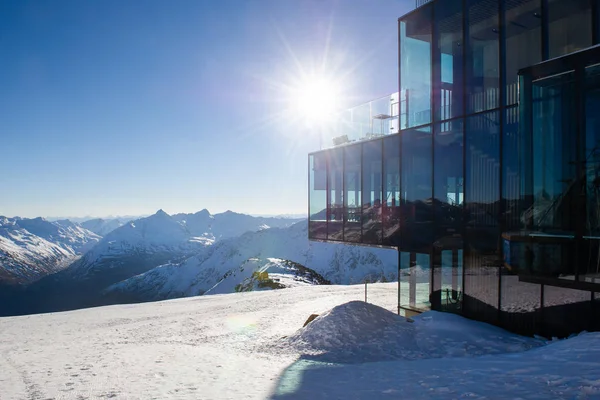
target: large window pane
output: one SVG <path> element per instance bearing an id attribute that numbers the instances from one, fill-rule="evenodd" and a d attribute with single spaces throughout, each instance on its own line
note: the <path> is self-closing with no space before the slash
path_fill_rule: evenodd
<path id="1" fill-rule="evenodd" d="M 505 60 L 506 86 L 506 104 L 509 105 L 518 103 L 518 70 L 525 67 L 538 63 L 542 60 L 541 25 L 541 0 L 505 0 L 505 25 L 504 29 L 506 40 L 504 60 Z"/>
<path id="2" fill-rule="evenodd" d="M 506 108 L 505 113 L 503 135 L 503 155 L 502 166 L 503 170 L 502 197 L 504 204 L 504 212 L 503 219 L 507 230 L 519 229 L 523 227 L 521 220 L 521 216 L 524 211 L 526 206 L 522 200 L 523 191 L 521 186 L 523 182 L 522 170 L 520 161 L 524 151 L 523 146 L 523 140 L 520 133 L 519 124 L 519 111 L 518 107 Z"/>
<path id="3" fill-rule="evenodd" d="M 435 64 L 434 85 L 434 102 L 435 118 L 439 120 L 446 120 L 462 115 L 463 91 L 463 44 L 462 1 L 438 1 L 434 3 L 435 7 L 434 13 L 436 21 L 434 23 L 435 35 L 434 60 Z"/>
<path id="4" fill-rule="evenodd" d="M 501 296 L 502 324 L 510 327 L 520 333 L 526 335 L 532 335 L 537 333 L 541 333 L 538 324 L 540 318 L 541 306 L 541 285 L 537 284 L 527 283 L 520 281 L 517 274 L 507 268 L 503 268 L 501 278 Z"/>
<path id="5" fill-rule="evenodd" d="M 534 228 L 549 231 L 573 231 L 576 218 L 574 207 L 577 199 L 575 162 L 577 157 L 576 142 L 577 126 L 575 109 L 574 78 L 574 73 L 567 73 L 533 82 L 533 153 L 533 186 L 534 204 L 528 215 Z"/>
<path id="6" fill-rule="evenodd" d="M 463 120 L 459 119 L 436 125 L 433 144 L 434 144 L 434 208 L 436 225 L 457 229 L 462 223 L 462 206 L 464 198 L 463 165 Z"/>
<path id="7" fill-rule="evenodd" d="M 592 16 L 590 0 L 548 0 L 548 7 L 549 25 L 548 29 L 549 51 L 549 57 L 552 58 L 564 55 L 579 50 L 583 49 L 592 45 Z"/>
<path id="8" fill-rule="evenodd" d="M 400 98 L 401 127 L 405 128 L 431 123 L 431 51 L 432 43 L 431 8 L 430 4 L 414 12 L 407 19 L 400 21 L 400 83 L 401 87 Z"/>
<path id="9" fill-rule="evenodd" d="M 587 215 L 586 234 L 600 238 L 600 116 L 598 110 L 600 110 L 600 65 L 596 65 L 586 68 L 585 79 L 586 94 L 585 101 L 586 119 L 585 124 L 586 128 L 585 149 L 584 155 L 586 172 L 586 205 Z"/>
<path id="10" fill-rule="evenodd" d="M 466 133 L 466 174 L 465 178 L 467 222 L 469 225 L 486 226 L 498 226 L 498 204 L 500 200 L 500 176 L 499 141 L 500 137 L 499 112 L 491 112 L 474 116 L 467 118 Z"/>
<path id="11" fill-rule="evenodd" d="M 402 155 L 401 159 L 402 171 L 402 219 L 403 223 L 401 243 L 403 248 L 413 251 L 428 252 L 432 242 L 432 219 L 433 215 L 432 204 L 432 143 L 431 128 L 418 129 L 402 131 Z"/>
<path id="12" fill-rule="evenodd" d="M 467 316 L 494 323 L 498 323 L 498 308 L 499 298 L 498 294 L 500 263 L 498 244 L 499 231 L 495 228 L 477 227 L 467 228 L 464 267 L 465 280 L 463 310 Z"/>
<path id="13" fill-rule="evenodd" d="M 468 25 L 467 38 L 468 42 L 467 49 L 467 76 L 466 89 L 468 114 L 497 108 L 499 104 L 499 37 L 498 14 L 498 0 L 468 0 Z"/>
<path id="14" fill-rule="evenodd" d="M 430 254 L 410 252 L 401 252 L 400 255 L 399 281 L 400 285 L 400 306 L 406 309 L 424 311 L 430 309 L 430 293 L 431 289 L 430 280 Z"/>
<path id="15" fill-rule="evenodd" d="M 344 203 L 345 209 L 344 240 L 350 242 L 360 242 L 361 238 L 361 220 L 362 216 L 361 187 L 361 159 L 362 145 L 353 145 L 345 148 L 345 156 L 344 161 L 345 165 L 344 172 L 344 184 L 345 190 Z"/>
<path id="16" fill-rule="evenodd" d="M 309 239 L 327 239 L 326 223 L 327 205 L 326 197 L 327 198 L 326 184 L 327 176 L 327 170 L 325 153 L 318 153 L 309 155 Z"/>
<path id="17" fill-rule="evenodd" d="M 328 240 L 343 240 L 343 189 L 342 185 L 343 181 L 343 148 L 337 148 L 339 149 L 329 150 L 328 187 L 329 191 L 328 196 Z"/>
<path id="18" fill-rule="evenodd" d="M 382 139 L 363 143 L 363 164 L 362 171 L 363 183 L 362 185 L 363 193 L 362 197 L 363 221 L 362 243 L 380 244 L 382 237 Z"/>
<path id="19" fill-rule="evenodd" d="M 399 242 L 400 230 L 400 136 L 396 135 L 384 139 L 384 187 L 383 218 L 384 228 L 383 232 L 385 244 L 392 245 L 397 245 Z"/>

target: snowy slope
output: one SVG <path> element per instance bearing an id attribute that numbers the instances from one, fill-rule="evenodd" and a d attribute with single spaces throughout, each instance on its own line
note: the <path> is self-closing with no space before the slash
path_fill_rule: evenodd
<path id="1" fill-rule="evenodd" d="M 146 300 L 155 300 L 203 294 L 214 286 L 225 276 L 237 270 L 251 259 L 277 258 L 296 262 L 314 271 L 335 284 L 347 284 L 378 280 L 394 280 L 397 275 L 397 252 L 393 250 L 308 241 L 307 222 L 303 221 L 286 228 L 273 228 L 260 231 L 247 233 L 239 237 L 221 241 L 181 263 L 160 266 L 140 276 L 134 277 L 111 288 L 122 293 L 128 293 L 134 298 Z M 242 283 L 243 277 L 229 287 Z"/>
<path id="2" fill-rule="evenodd" d="M 62 221 L 50 222 L 40 218 L 30 219 L 18 218 L 9 218 L 0 216 L 0 282 L 26 284 L 61 270 L 77 259 L 79 255 L 95 245 L 100 240 L 99 236 L 69 221 Z"/>
<path id="3" fill-rule="evenodd" d="M 112 284 L 147 271 L 161 264 L 183 260 L 207 244 L 194 239 L 186 228 L 163 211 L 159 211 L 151 216 L 132 221 L 111 232 L 83 256 L 60 272 L 44 278 L 28 287 L 18 302 L 20 306 L 3 310 L 0 304 L 0 314 L 8 315 L 65 310 L 105 304 L 99 299 L 101 291 Z"/>
<path id="4" fill-rule="evenodd" d="M 600 396 L 600 333 L 585 333 L 567 340 L 547 342 L 516 336 L 500 329 L 453 315 L 432 312 L 421 315 L 411 323 L 383 309 L 355 302 L 363 297 L 363 287 L 356 286 L 313 286 L 281 290 L 208 296 L 145 304 L 113 306 L 69 312 L 20 317 L 0 318 L 0 387 L 3 400 L 45 398 L 68 399 L 86 398 L 161 399 L 453 399 L 463 398 L 488 399 L 591 399 Z M 383 306 L 395 304 L 396 290 L 395 284 L 373 284 L 371 292 L 372 301 Z M 300 328 L 312 312 L 322 315 L 305 328 Z"/>
<path id="5" fill-rule="evenodd" d="M 119 218 L 112 219 L 108 219 L 96 218 L 81 222 L 80 225 L 84 228 L 89 230 L 101 236 L 105 236 L 114 230 L 118 228 L 129 221 L 118 219 Z"/>

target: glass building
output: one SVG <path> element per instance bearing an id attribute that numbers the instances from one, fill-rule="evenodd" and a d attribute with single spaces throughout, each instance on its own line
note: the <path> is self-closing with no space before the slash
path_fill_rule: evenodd
<path id="1" fill-rule="evenodd" d="M 418 0 L 416 9 L 399 19 L 399 88 L 378 112 L 364 112 L 359 125 L 353 116 L 348 124 L 340 124 L 338 135 L 325 149 L 309 154 L 309 239 L 388 247 L 398 249 L 398 313 L 405 314 L 432 309 L 457 313 L 523 333 L 564 336 L 576 331 L 600 329 L 600 45 L 600 0 Z"/>

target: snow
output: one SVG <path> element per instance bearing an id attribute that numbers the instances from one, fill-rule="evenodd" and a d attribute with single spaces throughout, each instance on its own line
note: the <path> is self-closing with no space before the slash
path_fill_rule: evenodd
<path id="1" fill-rule="evenodd" d="M 307 220 L 285 228 L 272 228 L 254 232 L 248 232 L 238 237 L 218 241 L 197 254 L 180 263 L 159 266 L 141 275 L 135 276 L 119 283 L 108 289 L 142 296 L 146 300 L 157 300 L 202 294 L 210 290 L 225 277 L 233 275 L 240 278 L 228 286 L 232 289 L 245 278 L 239 271 L 249 261 L 257 258 L 262 259 L 275 258 L 293 261 L 313 270 L 331 282 L 338 284 L 362 283 L 367 278 L 378 280 L 384 277 L 389 281 L 397 280 L 398 262 L 398 254 L 396 250 L 358 246 L 349 246 L 344 244 L 312 242 L 308 241 Z M 224 293 L 223 286 L 218 293 Z M 236 216 L 230 212 L 230 217 Z"/>
<path id="2" fill-rule="evenodd" d="M 549 398 L 594 398 L 600 396 L 600 333 L 585 333 L 567 340 L 548 342 L 517 336 L 491 326 L 452 315 L 430 312 L 414 318 L 412 323 L 383 309 L 393 309 L 397 298 L 397 284 L 372 284 L 369 288 L 369 301 L 383 308 L 361 302 L 364 286 L 312 286 L 278 290 L 195 297 L 152 303 L 112 306 L 59 313 L 0 318 L 0 397 L 4 400 L 35 398 L 78 399 L 123 398 L 128 399 L 238 399 L 405 398 L 409 399 L 492 398 L 544 399 Z M 302 324 L 312 312 L 321 316 L 303 329 Z"/>

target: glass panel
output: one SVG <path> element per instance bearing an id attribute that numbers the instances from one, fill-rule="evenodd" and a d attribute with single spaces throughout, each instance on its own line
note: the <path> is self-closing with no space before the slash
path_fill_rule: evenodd
<path id="1" fill-rule="evenodd" d="M 434 13 L 436 20 L 434 24 L 436 45 L 434 58 L 436 65 L 434 88 L 435 116 L 436 120 L 447 120 L 462 115 L 463 93 L 463 47 L 462 1 L 436 1 Z"/>
<path id="2" fill-rule="evenodd" d="M 334 150 L 329 150 L 328 183 L 328 225 L 327 229 L 328 233 L 328 240 L 343 240 L 343 190 L 342 186 L 343 174 L 343 148 L 339 148 Z"/>
<path id="3" fill-rule="evenodd" d="M 506 51 L 504 58 L 506 65 L 506 105 L 517 104 L 518 100 L 518 70 L 525 67 L 539 63 L 542 59 L 541 26 L 541 0 L 505 0 L 505 31 L 506 42 L 505 47 Z"/>
<path id="4" fill-rule="evenodd" d="M 549 57 L 552 58 L 564 55 L 579 50 L 583 49 L 592 45 L 592 16 L 590 0 L 548 0 L 548 7 L 549 25 L 548 29 L 549 51 Z"/>
<path id="5" fill-rule="evenodd" d="M 361 238 L 361 218 L 362 214 L 361 187 L 361 159 L 362 145 L 352 145 L 345 148 L 344 167 L 344 182 L 345 192 L 344 201 L 345 211 L 344 234 L 344 240 L 350 242 L 360 242 Z"/>
<path id="6" fill-rule="evenodd" d="M 401 87 L 400 98 L 401 128 L 423 125 L 431 122 L 431 73 L 432 23 L 431 13 L 432 7 L 429 5 L 417 10 L 400 22 L 400 83 Z"/>
<path id="7" fill-rule="evenodd" d="M 362 172 L 363 184 L 362 207 L 363 211 L 362 238 L 362 243 L 380 244 L 382 237 L 382 208 L 381 204 L 382 194 L 382 139 L 363 143 L 363 164 Z"/>
<path id="8" fill-rule="evenodd" d="M 384 226 L 383 227 L 384 243 L 388 245 L 398 245 L 400 237 L 400 164 L 400 136 L 397 135 L 384 139 L 384 186 L 383 219 Z"/>
<path id="9" fill-rule="evenodd" d="M 465 282 L 463 301 L 463 310 L 467 316 L 494 323 L 498 323 L 498 306 L 499 298 L 498 293 L 500 261 L 498 247 L 499 231 L 495 228 L 476 227 L 467 229 L 467 247 L 465 251 L 465 264 L 464 268 Z"/>
<path id="10" fill-rule="evenodd" d="M 499 107 L 499 37 L 498 14 L 498 0 L 468 0 L 468 29 L 467 33 L 468 45 L 466 49 L 467 54 L 467 80 L 466 84 L 467 104 L 467 113 L 474 113 Z"/>
<path id="11" fill-rule="evenodd" d="M 499 138 L 500 134 L 498 112 L 491 112 L 474 116 L 467 118 L 466 135 L 466 174 L 465 179 L 467 223 L 471 225 L 486 226 L 498 226 L 498 208 L 500 184 Z"/>
<path id="12" fill-rule="evenodd" d="M 432 140 L 431 129 L 429 127 L 422 129 L 408 130 L 401 133 L 402 148 L 401 165 L 402 180 L 402 219 L 403 223 L 401 244 L 403 249 L 412 251 L 429 252 L 432 241 L 432 219 L 433 215 L 432 204 Z"/>
<path id="13" fill-rule="evenodd" d="M 520 281 L 518 275 L 509 269 L 504 268 L 501 277 L 501 298 L 502 324 L 521 334 L 528 335 L 532 335 L 536 333 L 540 333 L 537 328 L 537 323 L 541 306 L 541 285 L 537 284 L 527 283 Z"/>
<path id="14" fill-rule="evenodd" d="M 327 226 L 326 221 L 327 205 L 326 196 L 327 198 L 326 183 L 327 173 L 325 152 L 309 155 L 309 239 L 326 239 L 327 235 Z"/>
<path id="15" fill-rule="evenodd" d="M 585 153 L 584 151 L 586 176 L 586 208 L 587 212 L 586 225 L 586 234 L 592 236 L 596 236 L 600 237 L 600 113 L 597 111 L 600 110 L 600 64 L 586 68 L 585 80 L 586 94 L 585 101 L 586 121 Z"/>
<path id="16" fill-rule="evenodd" d="M 400 306 L 411 309 L 426 310 L 430 310 L 430 258 L 429 254 L 409 252 L 402 252 L 400 255 Z"/>
<path id="17" fill-rule="evenodd" d="M 448 246 L 448 242 L 442 242 L 438 240 L 434 245 L 434 257 L 432 261 L 434 271 L 433 278 L 433 289 L 431 301 L 431 305 L 433 309 L 449 312 L 460 312 L 462 307 L 463 252 L 462 249 L 457 248 L 456 244 L 462 245 L 462 241 L 454 243 L 454 246 Z"/>
<path id="18" fill-rule="evenodd" d="M 521 188 L 522 180 L 520 163 L 520 159 L 523 154 L 523 142 L 520 134 L 519 123 L 519 111 L 518 107 L 506 108 L 505 113 L 503 135 L 503 157 L 502 164 L 503 172 L 502 195 L 504 206 L 504 213 L 503 217 L 505 224 L 507 230 L 517 229 L 522 228 L 521 215 L 526 208 L 521 200 L 522 191 Z"/>
<path id="19" fill-rule="evenodd" d="M 573 73 L 566 73 L 537 81 L 533 83 L 533 159 L 533 187 L 534 203 L 527 216 L 535 229 L 558 232 L 573 232 L 576 217 L 574 207 L 576 199 L 576 178 L 575 174 L 576 148 L 576 127 Z"/>
<path id="20" fill-rule="evenodd" d="M 600 283 L 600 115 L 598 111 L 600 107 L 600 64 L 586 68 L 585 79 L 585 85 L 586 91 L 585 95 L 586 125 L 585 152 L 584 151 L 586 178 L 586 210 L 587 214 L 585 228 L 585 234 L 590 237 L 583 243 L 587 258 L 587 268 L 579 279 L 591 282 Z"/>
<path id="21" fill-rule="evenodd" d="M 456 228 L 460 226 L 462 215 L 462 205 L 464 200 L 463 183 L 463 119 L 437 124 L 434 137 L 434 196 L 435 200 L 434 204 L 435 220 L 437 225 Z"/>
<path id="22" fill-rule="evenodd" d="M 588 291 L 577 290 L 546 285 L 543 287 L 544 293 L 544 324 L 546 329 L 551 331 L 556 335 L 560 337 L 567 336 L 574 332 L 580 332 L 584 330 L 593 329 L 594 322 L 592 318 L 591 298 L 592 293 Z"/>

